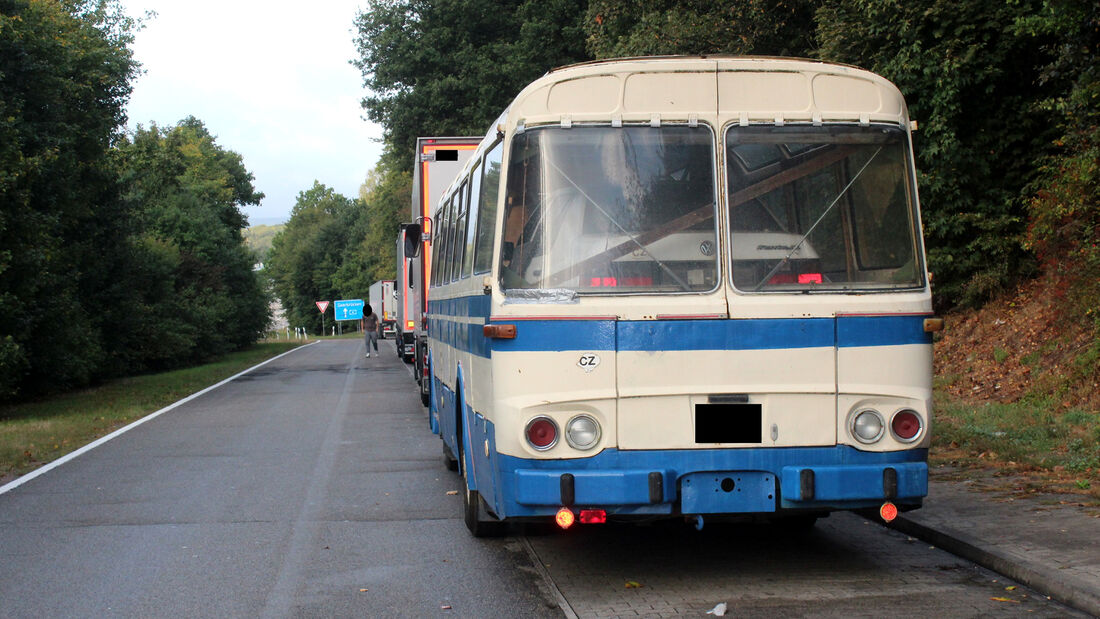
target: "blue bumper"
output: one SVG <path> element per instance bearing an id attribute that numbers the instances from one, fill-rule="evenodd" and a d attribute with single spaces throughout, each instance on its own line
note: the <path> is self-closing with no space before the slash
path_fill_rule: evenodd
<path id="1" fill-rule="evenodd" d="M 918 507 L 927 493 L 927 449 L 881 453 L 863 452 L 848 446 L 837 447 L 635 451 L 606 450 L 591 458 L 568 460 L 535 460 L 499 455 L 495 469 L 494 511 L 505 518 L 550 515 L 563 505 L 604 509 L 616 515 L 731 514 L 773 513 L 783 510 L 815 510 L 826 511 L 876 507 L 888 500 L 904 507 Z"/>

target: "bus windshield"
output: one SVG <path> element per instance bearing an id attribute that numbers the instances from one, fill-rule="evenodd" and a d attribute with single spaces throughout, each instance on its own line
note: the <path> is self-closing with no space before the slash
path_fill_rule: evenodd
<path id="1" fill-rule="evenodd" d="M 792 292 L 916 288 L 924 285 L 916 234 L 914 193 L 912 189 L 906 134 L 898 128 L 838 125 L 834 126 L 777 126 L 731 127 L 726 134 L 726 156 L 733 284 L 743 292 Z"/>
<path id="2" fill-rule="evenodd" d="M 516 136 L 512 142 L 507 181 L 501 262 L 501 284 L 504 289 L 566 289 L 581 294 L 710 291 L 718 286 L 718 264 L 713 133 L 707 126 L 618 126 L 536 127 Z"/>

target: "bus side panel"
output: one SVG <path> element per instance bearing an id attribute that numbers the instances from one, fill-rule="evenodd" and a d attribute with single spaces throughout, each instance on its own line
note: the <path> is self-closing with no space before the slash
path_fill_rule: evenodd
<path id="1" fill-rule="evenodd" d="M 915 410 L 924 422 L 923 434 L 907 444 L 895 440 L 889 433 L 875 446 L 861 448 L 876 451 L 929 446 L 932 409 L 932 335 L 923 330 L 923 320 L 930 315 L 901 314 L 897 315 L 841 315 L 837 317 L 838 413 L 838 436 L 849 436 L 847 425 L 853 412 L 866 408 L 881 411 L 888 425 L 893 414 L 904 408 Z"/>
<path id="2" fill-rule="evenodd" d="M 445 444 L 456 458 L 459 438 L 459 421 L 456 405 L 458 395 L 456 391 L 461 383 L 461 394 L 465 407 L 470 409 L 462 419 L 477 419 L 477 412 L 482 412 L 479 403 L 488 401 L 489 394 L 484 394 L 487 385 L 491 390 L 491 378 L 488 367 L 489 350 L 488 343 L 481 330 L 490 305 L 486 296 L 473 296 L 430 301 L 429 333 L 430 379 L 430 415 Z M 481 440 L 471 442 L 475 446 L 483 446 L 484 436 Z M 477 424 L 471 422 L 471 429 Z"/>

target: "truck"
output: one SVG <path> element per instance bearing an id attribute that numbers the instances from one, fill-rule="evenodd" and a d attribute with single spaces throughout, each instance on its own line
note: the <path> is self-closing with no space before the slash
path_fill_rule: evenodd
<path id="1" fill-rule="evenodd" d="M 379 280 L 369 287 L 368 302 L 379 320 L 380 328 L 380 340 L 394 337 L 396 330 L 395 326 L 396 316 L 394 311 L 396 303 L 394 291 L 394 280 Z"/>
<path id="2" fill-rule="evenodd" d="M 431 259 L 429 239 L 432 233 L 431 216 L 444 192 L 474 152 L 482 138 L 477 137 L 421 137 L 417 139 L 414 163 L 411 208 L 411 223 L 418 224 L 422 234 L 421 239 L 410 239 L 410 243 L 419 243 L 421 247 L 417 257 L 406 258 L 405 248 L 407 224 L 400 225 L 396 246 L 397 274 L 395 288 L 398 300 L 396 330 L 398 353 L 405 361 L 415 365 L 414 375 L 420 387 L 421 399 L 426 406 L 429 401 L 429 380 L 427 376 L 427 306 Z"/>

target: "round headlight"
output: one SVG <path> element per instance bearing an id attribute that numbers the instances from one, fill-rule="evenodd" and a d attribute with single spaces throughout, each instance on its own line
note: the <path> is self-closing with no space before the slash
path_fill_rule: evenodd
<path id="1" fill-rule="evenodd" d="M 574 417 L 567 423 L 566 430 L 566 438 L 569 445 L 577 449 L 584 450 L 590 449 L 598 443 L 601 435 L 601 431 L 599 423 L 592 417 L 588 415 L 579 415 Z"/>
<path id="2" fill-rule="evenodd" d="M 885 425 L 883 418 L 880 413 L 871 409 L 859 411 L 853 418 L 851 428 L 853 436 L 862 443 L 869 444 L 877 441 L 884 435 Z"/>
<path id="3" fill-rule="evenodd" d="M 553 420 L 547 417 L 540 416 L 533 419 L 527 424 L 525 432 L 527 440 L 534 449 L 542 451 L 552 448 L 557 442 L 558 437 L 557 435 L 558 429 Z"/>
<path id="4" fill-rule="evenodd" d="M 920 416 L 914 411 L 910 409 L 904 409 L 895 413 L 891 421 L 891 429 L 892 433 L 897 440 L 907 443 L 915 441 L 920 435 L 923 427 L 923 423 Z"/>

